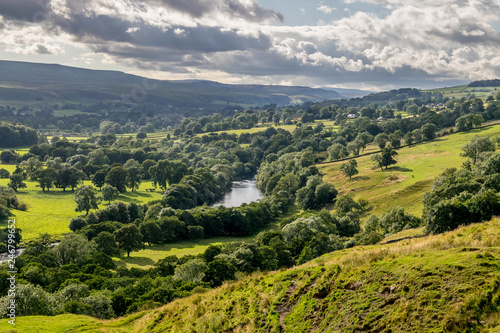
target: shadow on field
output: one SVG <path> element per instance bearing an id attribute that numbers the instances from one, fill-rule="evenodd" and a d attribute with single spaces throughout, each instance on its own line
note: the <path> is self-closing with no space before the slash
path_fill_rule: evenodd
<path id="1" fill-rule="evenodd" d="M 397 166 L 387 169 L 391 171 L 408 172 L 413 172 L 413 169 L 406 168 L 404 167 Z"/>
<path id="2" fill-rule="evenodd" d="M 368 180 L 371 178 L 367 176 L 355 176 L 357 177 L 353 177 L 352 176 L 351 181 L 366 180 Z"/>
<path id="3" fill-rule="evenodd" d="M 137 265 L 142 266 L 150 266 L 154 265 L 155 262 L 151 259 L 146 257 L 128 257 L 124 256 L 122 257 L 121 257 L 119 262 L 125 264 L 125 263 Z M 123 266 L 116 262 L 114 263 L 118 265 L 116 266 Z"/>
<path id="4" fill-rule="evenodd" d="M 137 199 L 139 198 L 152 198 L 152 196 L 150 193 L 138 192 L 126 192 L 119 195 L 118 198 L 121 201 L 129 203 L 132 202 L 139 202 L 142 201 Z"/>

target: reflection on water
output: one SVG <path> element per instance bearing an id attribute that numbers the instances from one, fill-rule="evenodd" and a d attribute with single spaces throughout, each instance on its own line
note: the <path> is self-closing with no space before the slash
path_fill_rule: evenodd
<path id="1" fill-rule="evenodd" d="M 248 180 L 236 181 L 232 182 L 232 186 L 230 191 L 226 193 L 224 197 L 219 201 L 212 206 L 217 206 L 222 205 L 226 207 L 238 207 L 244 203 L 249 203 L 253 201 L 256 201 L 264 197 L 263 193 L 257 188 L 255 179 Z"/>

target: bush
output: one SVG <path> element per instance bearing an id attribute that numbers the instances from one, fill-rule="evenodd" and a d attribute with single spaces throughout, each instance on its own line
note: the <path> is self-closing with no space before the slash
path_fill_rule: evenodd
<path id="1" fill-rule="evenodd" d="M 87 226 L 87 222 L 85 219 L 78 217 L 76 218 L 72 218 L 69 225 L 69 229 L 72 231 L 76 231 L 81 229 Z"/>

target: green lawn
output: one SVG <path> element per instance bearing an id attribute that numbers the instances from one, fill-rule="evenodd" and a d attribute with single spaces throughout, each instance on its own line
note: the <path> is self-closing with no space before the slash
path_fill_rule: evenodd
<path id="1" fill-rule="evenodd" d="M 367 199 L 372 206 L 371 212 L 379 215 L 388 209 L 395 206 L 403 207 L 411 213 L 420 216 L 423 208 L 422 200 L 424 193 L 428 191 L 436 177 L 447 168 L 460 166 L 466 159 L 460 156 L 462 146 L 475 135 L 486 136 L 500 136 L 500 126 L 497 125 L 475 130 L 464 133 L 459 133 L 439 138 L 429 142 L 418 144 L 412 147 L 406 147 L 398 150 L 398 156 L 396 156 L 398 163 L 387 170 L 373 169 L 373 163 L 370 156 L 364 156 L 357 158 L 359 174 L 350 179 L 340 173 L 339 168 L 343 162 L 326 163 L 317 166 L 324 175 L 324 179 L 335 186 L 342 195 L 349 192 L 354 193 L 356 199 Z M 367 151 L 376 151 L 378 147 L 367 147 Z"/>

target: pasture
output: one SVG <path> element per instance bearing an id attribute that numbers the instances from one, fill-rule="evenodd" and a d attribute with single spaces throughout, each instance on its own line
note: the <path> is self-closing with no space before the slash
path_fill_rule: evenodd
<path id="1" fill-rule="evenodd" d="M 65 191 L 53 188 L 49 191 L 44 192 L 38 187 L 36 182 L 26 180 L 27 188 L 19 189 L 17 194 L 19 199 L 28 205 L 28 211 L 12 210 L 17 227 L 21 229 L 24 242 L 28 242 L 36 238 L 45 233 L 52 235 L 55 239 L 59 239 L 62 235 L 70 232 L 69 223 L 72 218 L 82 215 L 82 212 L 75 212 L 74 192 L 69 189 Z M 129 202 L 146 203 L 152 200 L 161 199 L 162 195 L 159 191 L 151 193 L 145 191 L 152 186 L 149 181 L 143 181 L 137 192 L 128 192 L 120 194 L 117 201 Z M 15 165 L 0 165 L 0 168 L 4 168 L 11 172 L 15 170 Z M 8 179 L 0 179 L 0 185 L 6 186 L 9 181 Z M 108 203 L 103 201 L 99 208 L 104 208 Z M 91 181 L 85 181 L 84 185 L 91 185 Z M 0 227 L 6 227 L 4 222 Z"/>
<path id="2" fill-rule="evenodd" d="M 407 211 L 417 216 L 421 216 L 423 206 L 422 201 L 423 196 L 430 188 L 436 177 L 447 168 L 460 167 L 466 159 L 460 156 L 462 146 L 475 135 L 492 137 L 500 135 L 500 126 L 496 125 L 466 132 L 456 133 L 410 147 L 405 147 L 397 150 L 398 154 L 395 158 L 399 163 L 383 170 L 373 168 L 374 163 L 371 159 L 371 155 L 356 158 L 358 165 L 359 174 L 350 179 L 342 174 L 339 169 L 342 162 L 333 162 L 317 165 L 319 169 L 324 175 L 324 180 L 332 184 L 338 189 L 340 194 L 353 193 L 355 198 L 368 200 L 372 207 L 370 212 L 379 215 L 390 208 L 398 206 L 403 207 Z M 367 151 L 376 151 L 378 147 L 367 147 Z"/>

